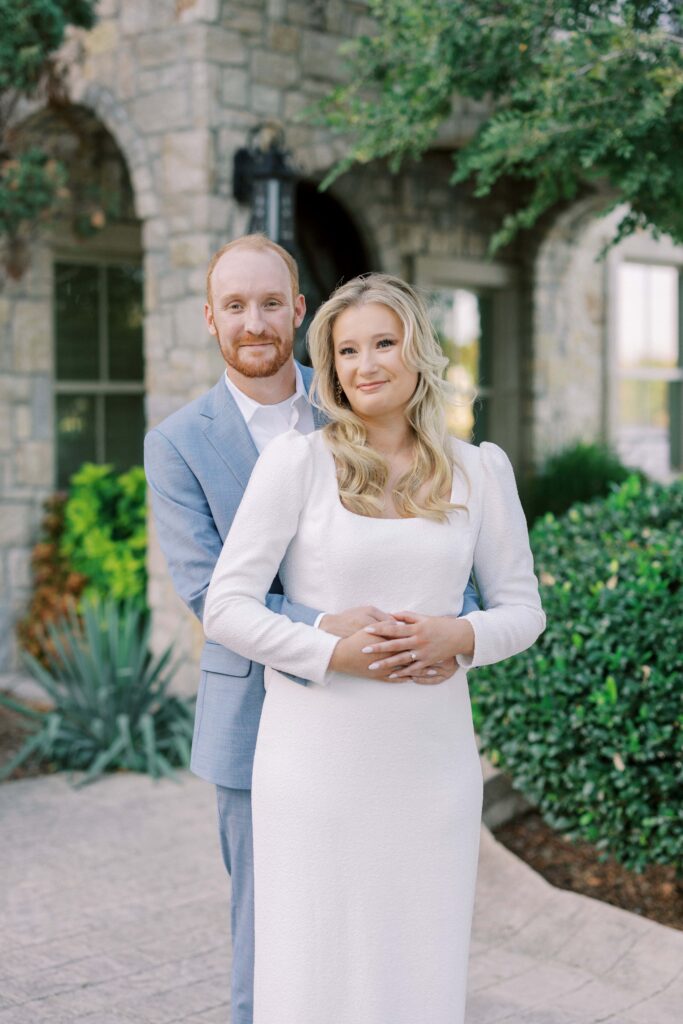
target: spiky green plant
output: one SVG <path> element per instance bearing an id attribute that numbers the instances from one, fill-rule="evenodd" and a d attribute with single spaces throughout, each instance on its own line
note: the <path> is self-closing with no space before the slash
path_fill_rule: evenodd
<path id="1" fill-rule="evenodd" d="M 147 613 L 128 603 L 87 599 L 77 611 L 73 607 L 64 619 L 47 627 L 52 648 L 47 669 L 33 657 L 26 654 L 26 663 L 52 706 L 45 711 L 27 707 L 1 694 L 0 701 L 25 716 L 30 734 L 19 752 L 0 769 L 0 780 L 33 755 L 62 769 L 86 772 L 77 785 L 89 783 L 107 771 L 119 769 L 147 773 L 155 777 L 173 775 L 173 767 L 185 767 L 189 762 L 193 715 L 192 701 L 168 694 L 168 687 L 179 664 L 171 665 L 172 647 L 155 657 L 149 647 L 150 622 Z"/>

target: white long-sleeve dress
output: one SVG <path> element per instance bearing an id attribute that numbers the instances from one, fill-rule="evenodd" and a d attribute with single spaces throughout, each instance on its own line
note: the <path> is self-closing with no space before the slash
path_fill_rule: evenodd
<path id="1" fill-rule="evenodd" d="M 472 723 L 465 669 L 504 659 L 530 646 L 545 626 L 525 526 L 510 462 L 493 443 L 476 447 L 454 440 L 454 454 L 468 476 L 455 472 L 451 498 L 469 509 L 449 513 L 447 524 L 425 519 L 381 519 L 359 516 L 344 508 L 339 499 L 333 459 L 322 432 L 304 436 L 292 431 L 273 441 L 260 456 L 215 570 L 206 600 L 204 624 L 208 638 L 266 665 L 266 694 L 257 742 L 252 791 L 255 880 L 255 1024 L 462 1024 L 464 1013 L 468 952 L 478 852 L 482 782 Z M 429 614 L 458 614 L 473 564 L 485 609 L 468 614 L 475 633 L 475 650 L 450 679 L 436 686 L 382 683 L 327 671 L 336 637 L 268 611 L 263 600 L 278 569 L 289 599 L 330 612 L 369 603 L 389 612 L 412 610 Z M 311 681 L 303 687 L 283 671 Z"/>

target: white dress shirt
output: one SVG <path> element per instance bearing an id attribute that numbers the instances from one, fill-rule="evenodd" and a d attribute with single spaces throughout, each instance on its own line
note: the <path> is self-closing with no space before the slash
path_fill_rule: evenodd
<path id="1" fill-rule="evenodd" d="M 295 392 L 284 401 L 276 404 L 261 404 L 245 394 L 230 380 L 226 369 L 225 376 L 226 386 L 234 399 L 242 415 L 259 454 L 273 438 L 293 429 L 302 434 L 312 433 L 315 428 L 312 410 L 308 399 L 299 367 L 295 365 L 296 383 Z"/>

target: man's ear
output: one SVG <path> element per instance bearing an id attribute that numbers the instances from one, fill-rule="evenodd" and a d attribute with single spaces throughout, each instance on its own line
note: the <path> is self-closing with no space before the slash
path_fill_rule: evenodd
<path id="1" fill-rule="evenodd" d="M 215 336 L 217 335 L 217 331 L 215 326 L 213 312 L 212 308 L 207 301 L 204 306 L 204 315 L 207 326 L 210 333 Z"/>
<path id="2" fill-rule="evenodd" d="M 299 294 L 294 301 L 294 325 L 298 328 L 303 321 L 306 311 L 306 304 L 305 297 L 301 294 Z"/>

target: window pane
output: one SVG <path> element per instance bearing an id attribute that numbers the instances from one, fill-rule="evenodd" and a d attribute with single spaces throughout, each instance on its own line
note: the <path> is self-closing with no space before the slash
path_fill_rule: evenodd
<path id="1" fill-rule="evenodd" d="M 655 478 L 667 479 L 680 460 L 681 407 L 680 396 L 681 358 L 679 350 L 678 271 L 676 267 L 629 263 L 623 263 L 618 269 L 617 317 L 617 352 L 618 364 L 616 449 L 627 464 L 640 467 Z"/>
<path id="2" fill-rule="evenodd" d="M 619 369 L 624 370 L 663 368 L 673 369 L 679 364 L 678 353 L 677 304 L 678 294 L 678 275 L 676 267 L 628 263 L 624 263 L 619 266 L 617 318 Z"/>
<path id="3" fill-rule="evenodd" d="M 144 407 L 142 395 L 110 395 L 105 397 L 105 462 L 114 464 L 118 470 L 123 471 L 134 465 L 143 464 Z"/>
<path id="4" fill-rule="evenodd" d="M 58 263 L 55 268 L 56 352 L 56 375 L 58 380 L 98 380 L 100 371 L 99 358 L 99 327 L 98 323 L 99 281 L 100 271 L 97 266 Z"/>
<path id="5" fill-rule="evenodd" d="M 627 465 L 640 467 L 655 478 L 666 479 L 671 473 L 671 461 L 669 427 L 670 419 L 671 385 L 665 381 L 647 381 L 626 379 L 619 382 L 618 400 L 621 417 L 617 446 L 620 456 Z"/>
<path id="6" fill-rule="evenodd" d="M 448 409 L 449 430 L 457 436 L 467 440 L 474 438 L 480 440 L 486 437 L 486 396 L 482 395 L 473 404 L 474 396 L 480 388 L 490 388 L 492 383 L 490 368 L 491 344 L 491 299 L 466 289 L 431 290 L 427 295 L 430 316 L 435 327 L 442 347 L 451 364 L 447 371 L 447 377 L 456 390 L 456 404 Z"/>
<path id="7" fill-rule="evenodd" d="M 84 461 L 96 461 L 96 420 L 95 397 L 91 395 L 57 395 L 57 451 L 58 455 L 57 478 L 57 486 L 61 489 L 67 488 L 70 476 L 79 469 Z"/>
<path id="8" fill-rule="evenodd" d="M 140 265 L 108 266 L 107 275 L 109 361 L 109 379 L 133 381 L 143 379 L 143 306 L 142 269 Z"/>

